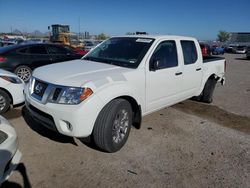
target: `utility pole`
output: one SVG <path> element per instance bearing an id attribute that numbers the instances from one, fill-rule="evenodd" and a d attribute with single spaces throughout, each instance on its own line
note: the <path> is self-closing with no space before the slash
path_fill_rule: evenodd
<path id="1" fill-rule="evenodd" d="M 78 31 L 79 29 L 78 39 L 80 42 L 80 17 L 79 15 L 78 22 Z"/>

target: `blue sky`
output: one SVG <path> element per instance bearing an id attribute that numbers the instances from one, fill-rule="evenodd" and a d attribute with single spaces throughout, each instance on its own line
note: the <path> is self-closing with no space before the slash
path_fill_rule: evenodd
<path id="1" fill-rule="evenodd" d="M 0 0 L 0 32 L 10 32 L 11 28 L 30 32 L 38 29 L 42 32 L 46 32 L 49 25 L 57 23 L 70 25 L 71 31 L 79 32 L 78 23 L 80 18 L 80 32 L 88 31 L 92 34 L 98 34 L 103 32 L 111 36 L 125 34 L 126 32 L 145 31 L 151 34 L 172 34 L 192 36 L 202 40 L 215 39 L 219 30 L 224 30 L 230 32 L 250 32 L 250 0 L 208 0 L 204 1 L 200 0 L 175 0 L 169 1 L 165 0 L 145 0 L 137 1 L 128 0 L 124 1 L 114 0 L 91 0 L 87 1 L 79 0 L 43 0 L 39 1 L 23 0 Z"/>

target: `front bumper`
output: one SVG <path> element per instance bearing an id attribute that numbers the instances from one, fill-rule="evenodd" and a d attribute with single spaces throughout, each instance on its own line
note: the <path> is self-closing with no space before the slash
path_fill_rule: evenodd
<path id="1" fill-rule="evenodd" d="M 94 95 L 90 96 L 87 100 L 77 105 L 70 105 L 51 103 L 42 104 L 32 97 L 26 90 L 25 93 L 25 104 L 29 112 L 34 119 L 44 126 L 52 130 L 57 131 L 62 134 L 73 137 L 86 137 L 91 135 L 96 119 L 103 106 L 102 102 L 99 97 Z"/>

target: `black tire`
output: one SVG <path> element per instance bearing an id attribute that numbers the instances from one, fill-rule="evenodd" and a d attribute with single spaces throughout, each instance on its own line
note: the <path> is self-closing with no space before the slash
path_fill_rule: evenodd
<path id="1" fill-rule="evenodd" d="M 126 142 L 129 135 L 132 123 L 132 109 L 130 104 L 127 100 L 123 99 L 114 99 L 105 106 L 101 111 L 95 123 L 93 132 L 93 136 L 95 144 L 101 149 L 107 152 L 115 152 L 121 149 Z M 123 126 L 120 120 L 120 116 L 124 115 L 124 117 L 126 113 L 127 115 Z M 122 135 L 122 136 L 121 140 L 115 140 L 120 138 L 121 137 L 117 138 L 117 134 Z M 116 126 L 119 121 L 119 128 Z M 126 129 L 121 129 L 125 125 Z M 125 131 L 125 133 L 123 132 L 121 131 Z"/>
<path id="2" fill-rule="evenodd" d="M 206 83 L 203 90 L 201 98 L 201 101 L 207 103 L 212 103 L 213 99 L 213 95 L 214 91 L 217 81 L 216 82 L 215 78 L 209 78 Z"/>
<path id="3" fill-rule="evenodd" d="M 10 107 L 10 103 L 11 101 L 8 95 L 5 91 L 1 90 L 0 91 L 0 114 L 2 114 L 6 112 Z"/>
<path id="4" fill-rule="evenodd" d="M 31 68 L 27 67 L 29 66 L 22 65 L 18 67 L 17 67 L 14 72 L 15 74 L 25 82 L 28 82 L 32 74 L 32 72 Z"/>

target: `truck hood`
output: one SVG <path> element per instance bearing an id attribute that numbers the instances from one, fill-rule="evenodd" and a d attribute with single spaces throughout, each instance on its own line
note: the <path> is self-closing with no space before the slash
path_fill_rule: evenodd
<path id="1" fill-rule="evenodd" d="M 34 70 L 33 75 L 34 77 L 52 84 L 67 86 L 80 87 L 84 85 L 85 83 L 93 81 L 115 77 L 116 79 L 120 77 L 124 80 L 126 78 L 123 76 L 116 76 L 117 75 L 123 75 L 124 72 L 132 71 L 133 69 L 126 68 L 108 64 L 91 61 L 83 60 L 75 60 L 59 63 L 53 64 L 41 67 Z"/>

